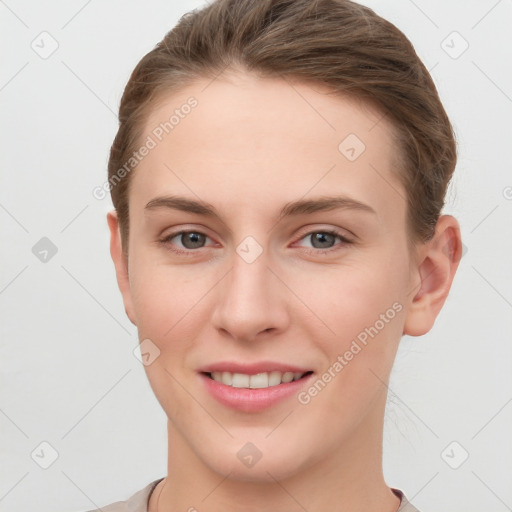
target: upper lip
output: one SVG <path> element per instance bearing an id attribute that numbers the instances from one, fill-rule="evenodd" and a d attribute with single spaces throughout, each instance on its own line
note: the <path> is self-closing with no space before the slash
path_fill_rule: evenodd
<path id="1" fill-rule="evenodd" d="M 203 373 L 224 372 L 238 373 L 252 375 L 274 371 L 299 373 L 304 373 L 312 371 L 310 368 L 304 368 L 292 365 L 269 361 L 264 361 L 252 363 L 241 363 L 235 362 L 223 361 L 221 362 L 211 363 L 196 370 Z"/>

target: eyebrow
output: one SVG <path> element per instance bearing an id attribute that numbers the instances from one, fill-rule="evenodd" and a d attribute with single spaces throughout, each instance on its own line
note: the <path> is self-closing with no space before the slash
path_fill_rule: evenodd
<path id="1" fill-rule="evenodd" d="M 323 196 L 312 199 L 302 199 L 285 204 L 281 210 L 279 215 L 279 219 L 306 214 L 312 214 L 318 212 L 329 211 L 337 209 L 352 210 L 356 210 L 374 214 L 376 215 L 376 211 L 368 205 L 348 197 L 344 196 Z M 165 196 L 154 198 L 147 203 L 145 207 L 145 211 L 157 210 L 162 208 L 171 209 L 192 213 L 222 220 L 216 209 L 209 203 L 199 200 L 192 199 L 181 196 Z"/>

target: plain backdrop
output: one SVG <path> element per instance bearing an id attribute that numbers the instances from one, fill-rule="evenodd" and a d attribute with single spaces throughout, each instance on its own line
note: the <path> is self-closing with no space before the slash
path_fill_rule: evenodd
<path id="1" fill-rule="evenodd" d="M 1 309 L 0 511 L 70 512 L 87 510 L 126 498 L 166 472 L 166 418 L 150 388 L 141 363 L 133 353 L 137 345 L 137 332 L 125 315 L 109 253 L 106 214 L 112 207 L 109 197 L 98 201 L 91 190 L 105 182 L 108 152 L 117 128 L 116 112 L 123 89 L 134 66 L 188 10 L 204 5 L 203 0 L 98 1 L 73 0 L 49 2 L 0 0 L 1 72 L 0 76 L 1 170 L 0 207 L 1 239 L 0 305 Z M 432 74 L 458 137 L 459 160 L 444 210 L 460 220 L 465 251 L 449 297 L 430 334 L 417 338 L 404 336 L 392 375 L 384 436 L 384 469 L 388 485 L 400 488 L 422 512 L 500 512 L 512 509 L 512 267 L 512 140 L 512 3 L 508 0 L 449 1 L 441 0 L 364 0 L 366 4 L 398 26 L 409 37 Z"/>

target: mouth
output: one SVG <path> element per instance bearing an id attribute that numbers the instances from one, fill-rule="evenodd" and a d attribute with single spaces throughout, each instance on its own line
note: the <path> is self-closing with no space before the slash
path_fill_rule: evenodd
<path id="1" fill-rule="evenodd" d="M 213 362 L 196 370 L 206 392 L 219 403 L 226 407 L 246 413 L 252 413 L 261 412 L 286 400 L 290 400 L 304 388 L 308 386 L 314 378 L 315 372 L 306 366 L 299 366 L 277 361 L 221 361 Z"/>
<path id="2" fill-rule="evenodd" d="M 314 377 L 314 371 L 297 371 L 301 368 L 282 368 L 283 371 L 273 370 L 264 372 L 251 370 L 246 367 L 244 370 L 252 373 L 240 373 L 232 371 L 221 371 L 208 368 L 215 371 L 202 371 L 198 372 L 207 393 L 224 406 L 245 413 L 260 413 L 286 400 L 290 400 L 305 387 L 309 385 Z"/>
<path id="3" fill-rule="evenodd" d="M 212 372 L 200 372 L 205 376 L 221 384 L 235 388 L 244 389 L 263 389 L 270 388 L 307 378 L 314 371 L 298 372 L 294 372 L 288 371 L 284 372 L 278 371 L 264 372 L 253 374 L 236 373 L 227 371 L 214 371 Z"/>

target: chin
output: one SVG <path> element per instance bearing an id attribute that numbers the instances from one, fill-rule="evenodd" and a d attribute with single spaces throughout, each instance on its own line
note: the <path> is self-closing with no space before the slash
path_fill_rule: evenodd
<path id="1" fill-rule="evenodd" d="M 198 455 L 203 459 L 203 463 L 213 471 L 223 476 L 229 475 L 230 480 L 255 483 L 267 483 L 292 477 L 310 464 L 314 464 L 313 457 L 309 458 L 303 453 L 304 445 L 299 445 L 278 443 L 279 447 L 268 440 L 253 443 L 233 440 L 231 445 L 227 443 L 222 447 L 218 445 L 210 447 L 203 445 Z"/>

